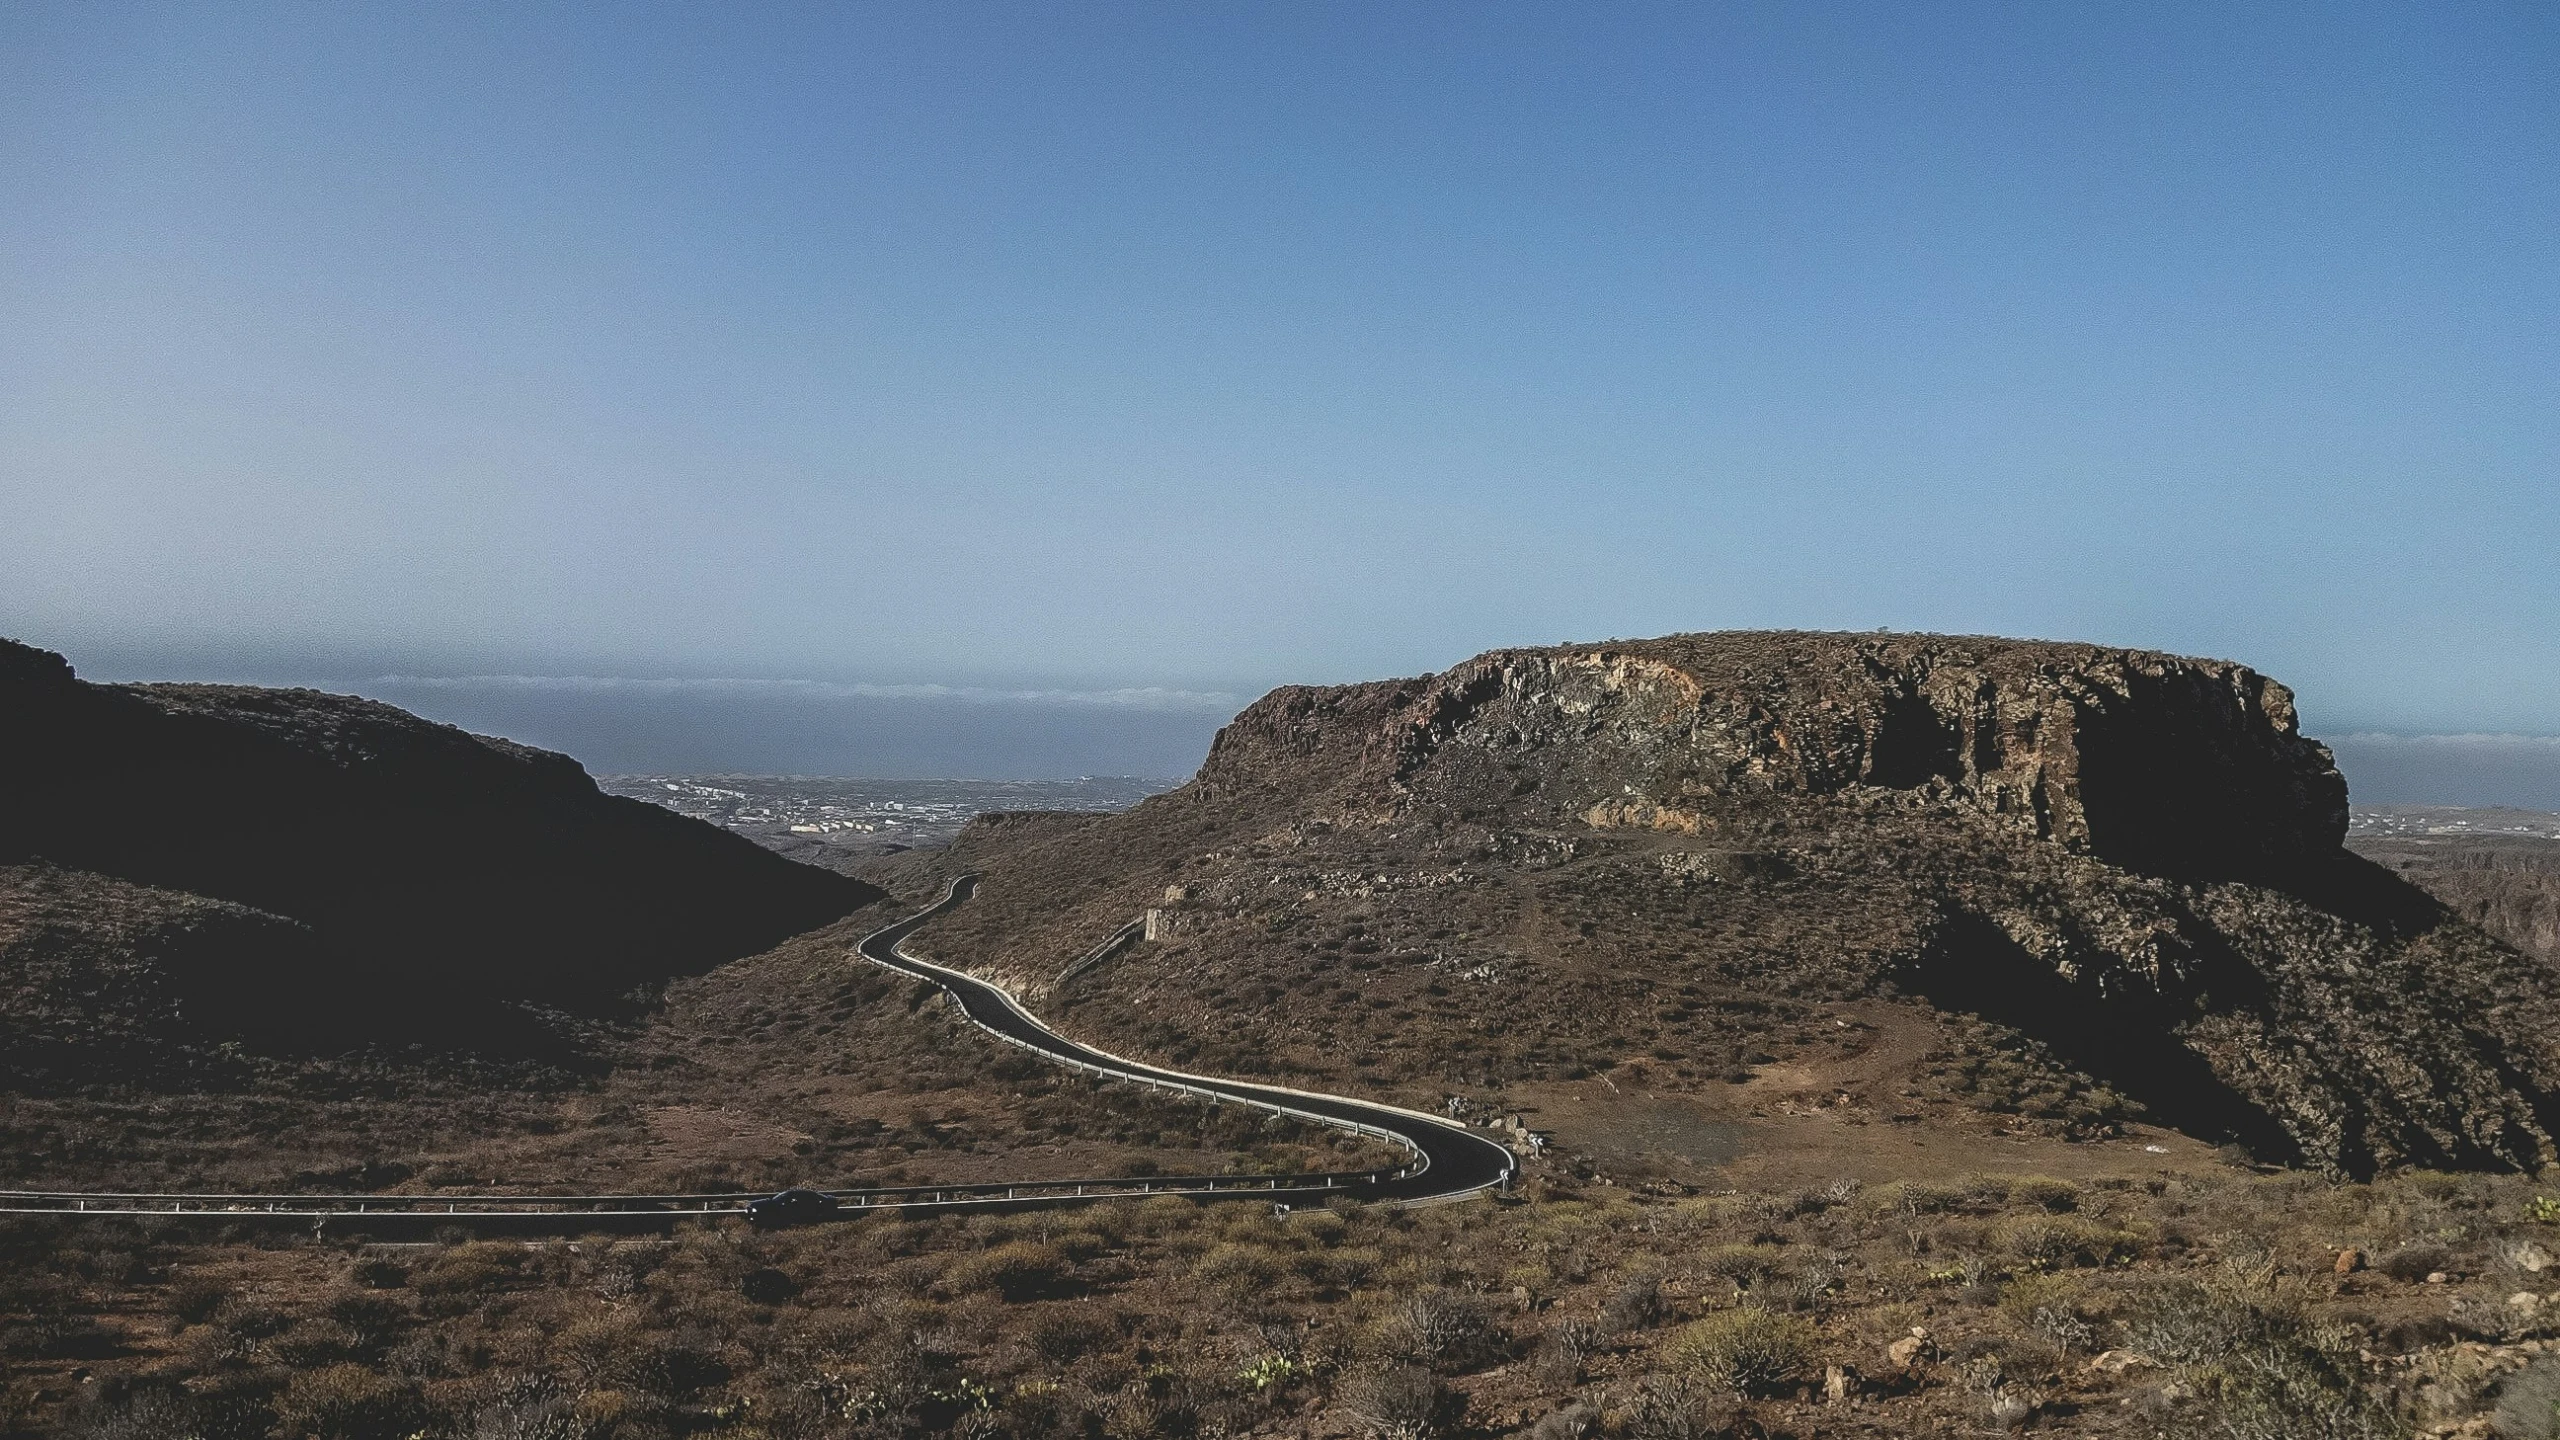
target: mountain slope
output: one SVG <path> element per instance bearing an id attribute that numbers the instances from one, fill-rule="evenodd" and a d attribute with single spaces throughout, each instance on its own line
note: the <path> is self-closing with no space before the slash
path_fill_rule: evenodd
<path id="1" fill-rule="evenodd" d="M 1633 1063 L 1700 1091 L 1837 1051 L 1857 1029 L 1843 1004 L 1910 995 L 1997 1022 L 2034 1061 L 1938 1053 L 1854 1102 L 1877 1112 L 1940 1090 L 2029 1121 L 2095 1134 L 2132 1106 L 2195 1132 L 2238 1139 L 2265 1155 L 2354 1172 L 2405 1163 L 2530 1167 L 2549 1154 L 2560 1111 L 2560 1010 L 2549 966 L 2500 945 L 2413 888 L 2341 850 L 2346 788 L 2322 748 L 2300 736 L 2287 690 L 2241 665 L 2087 646 L 1966 637 L 1723 634 L 1493 652 L 1436 677 L 1272 693 L 1229 725 L 1194 782 L 1115 818 L 1002 818 L 974 827 L 942 864 L 986 869 L 982 899 L 929 944 L 1040 996 L 1075 1027 L 1177 1060 L 1342 1078 L 1500 1106 L 1537 1082 Z M 1069 972 L 1067 963 L 1148 908 L 1158 936 Z M 1984 1089 L 1982 1073 L 2047 1073 Z"/>
<path id="2" fill-rule="evenodd" d="M 438 1032 L 498 1001 L 582 1005 L 759 950 L 871 902 L 872 886 L 780 859 L 735 836 L 639 802 L 604 795 L 568 757 L 472 735 L 365 700 L 308 691 L 189 685 L 97 686 L 78 680 L 58 655 L 0 641 L 0 863 L 14 862 L 0 899 L 19 920 L 9 954 L 38 968 L 83 945 L 129 956 L 106 932 L 149 911 L 149 966 L 187 1011 L 336 1039 Z M 120 881 L 76 896 L 82 874 Z"/>

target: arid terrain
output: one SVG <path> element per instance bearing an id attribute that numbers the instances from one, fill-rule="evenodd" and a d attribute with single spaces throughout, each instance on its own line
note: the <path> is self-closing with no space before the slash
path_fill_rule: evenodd
<path id="1" fill-rule="evenodd" d="M 2350 850 L 2390 870 L 2429 893 L 2459 915 L 2521 951 L 2560 964 L 2560 815 L 2531 811 L 2445 807 L 2392 807 L 2362 815 L 2347 843 Z"/>
<path id="2" fill-rule="evenodd" d="M 1237 718 L 1193 783 L 1117 814 L 991 814 L 944 847 L 856 857 L 857 903 L 780 943 L 510 1009 L 541 1043 L 294 1044 L 134 1001 L 199 954 L 155 937 L 266 923 L 25 847 L 0 924 L 0 978 L 51 1017 L 21 1028 L 72 1055 L 183 1053 L 183 1065 L 45 1069 L 0 1111 L 11 1185 L 384 1190 L 706 1187 L 1348 1167 L 1378 1158 L 1368 1141 L 1068 1077 L 959 1024 L 927 989 L 848 957 L 853 939 L 976 871 L 980 896 L 917 934 L 914 950 L 1005 982 L 1064 1033 L 1157 1062 L 1381 1098 L 1495 1127 L 1523 1154 L 1523 1182 L 1503 1198 L 1415 1211 L 1150 1201 L 964 1219 L 869 1218 L 804 1230 L 391 1245 L 190 1221 L 14 1219 L 0 1303 L 6 1423 L 25 1434 L 242 1437 L 1410 1436 L 2216 1435 L 2554 1434 L 2560 1351 L 2560 1195 L 2538 1183 L 2560 1116 L 2560 993 L 2524 902 L 2471 903 L 2443 876 L 2502 869 L 2347 831 L 2347 790 L 2277 684 L 2235 665 L 2077 646 L 1930 637 L 1742 635 L 1492 653 L 1437 677 L 1272 695 Z"/>

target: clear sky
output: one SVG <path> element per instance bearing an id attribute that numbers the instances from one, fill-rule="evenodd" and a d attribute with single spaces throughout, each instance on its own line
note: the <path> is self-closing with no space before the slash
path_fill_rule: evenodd
<path id="1" fill-rule="evenodd" d="M 1745 626 L 1928 629 L 2092 639 L 2241 658 L 2296 685 L 2315 732 L 2560 732 L 2560 7 L 2514 5 L 1576 5 L 214 6 L 15 3 L 0 17 L 0 632 L 66 651 L 87 673 L 269 679 L 492 676 L 744 681 L 1205 694 L 1204 712 L 1275 683 L 1422 672 L 1501 644 Z"/>

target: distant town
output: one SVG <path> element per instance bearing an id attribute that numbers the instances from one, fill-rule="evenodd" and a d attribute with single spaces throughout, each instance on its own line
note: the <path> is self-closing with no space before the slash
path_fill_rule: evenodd
<path id="1" fill-rule="evenodd" d="M 805 862 L 827 866 L 900 850 L 945 845 L 975 816 L 994 811 L 1033 810 L 1115 812 L 1180 783 L 1171 779 L 1092 777 L 1051 781 L 834 778 L 830 777 L 617 775 L 596 777 L 607 793 L 643 800 L 728 829 Z"/>
<path id="2" fill-rule="evenodd" d="M 2353 806 L 2349 824 L 2350 837 L 2415 836 L 2521 836 L 2560 840 L 2560 813 L 2502 807 L 2465 807 L 2434 805 Z"/>

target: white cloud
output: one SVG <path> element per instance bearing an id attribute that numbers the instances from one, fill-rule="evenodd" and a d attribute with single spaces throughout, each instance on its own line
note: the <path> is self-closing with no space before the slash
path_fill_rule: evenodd
<path id="1" fill-rule="evenodd" d="M 2560 756 L 2560 736 L 2543 736 L 2503 733 L 2396 734 L 2376 732 L 2360 732 L 2331 737 L 2329 743 L 2372 747 L 2391 746 L 2511 753 L 2520 756 Z"/>

